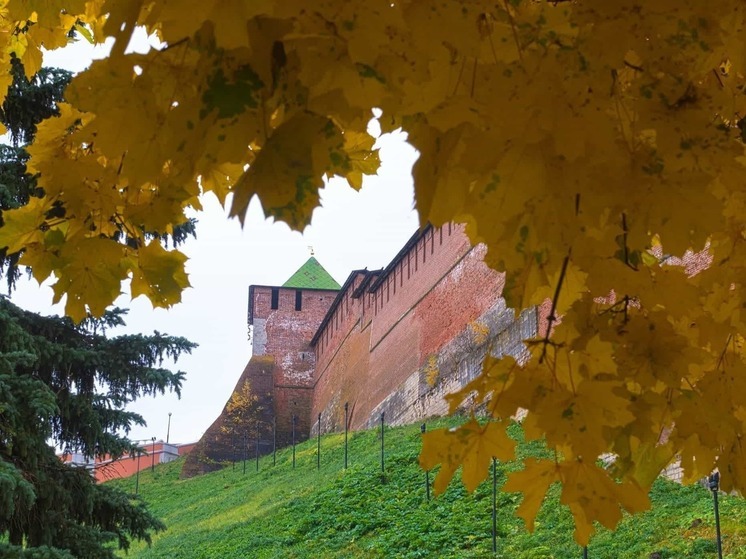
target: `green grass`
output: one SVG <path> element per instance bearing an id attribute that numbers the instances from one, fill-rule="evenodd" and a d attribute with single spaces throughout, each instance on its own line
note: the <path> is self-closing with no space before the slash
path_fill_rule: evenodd
<path id="1" fill-rule="evenodd" d="M 322 468 L 316 469 L 316 439 L 297 446 L 296 468 L 292 470 L 290 448 L 277 453 L 277 464 L 273 468 L 271 456 L 261 459 L 258 474 L 253 461 L 248 462 L 245 475 L 240 462 L 221 471 L 188 480 L 178 480 L 182 460 L 140 474 L 140 495 L 149 503 L 153 512 L 167 523 L 168 530 L 155 536 L 152 547 L 135 543 L 126 557 L 183 559 L 294 558 L 410 558 L 460 559 L 494 557 L 491 552 L 491 483 L 487 482 L 471 495 L 456 481 L 445 494 L 426 501 L 424 475 L 417 465 L 420 442 L 419 425 L 386 430 L 386 474 L 380 472 L 380 442 L 377 431 L 350 433 L 348 470 L 343 469 L 343 436 L 338 434 L 322 437 Z M 589 546 L 589 558 L 646 559 L 657 551 L 662 559 L 716 557 L 712 495 L 700 486 L 684 487 L 659 479 L 652 491 L 653 510 L 623 521 L 615 533 L 600 529 Z M 558 505 L 558 488 L 554 487 L 537 519 L 535 532 L 530 535 L 514 512 L 521 498 L 516 494 L 497 492 L 498 557 L 516 559 L 562 559 L 582 556 L 582 551 L 572 539 L 572 518 L 566 509 Z M 720 497 L 726 558 L 746 559 L 746 504 L 741 498 Z M 515 464 L 499 464 L 497 484 L 502 484 Z M 519 453 L 535 455 L 542 452 L 539 445 L 520 444 Z M 113 482 L 134 492 L 134 478 Z M 453 424 L 453 419 L 434 422 L 428 426 Z M 520 438 L 520 428 L 514 427 L 515 438 Z"/>

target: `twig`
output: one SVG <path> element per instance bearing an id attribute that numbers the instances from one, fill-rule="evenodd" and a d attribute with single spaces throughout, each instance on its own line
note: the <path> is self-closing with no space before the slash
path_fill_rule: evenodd
<path id="1" fill-rule="evenodd" d="M 519 39 L 515 22 L 511 13 L 508 5 L 507 0 L 503 0 L 505 11 L 508 16 L 517 50 L 519 59 L 522 65 L 524 64 L 522 49 Z"/>
<path id="2" fill-rule="evenodd" d="M 635 65 L 631 63 L 626 60 L 623 61 L 623 62 L 625 66 L 639 72 L 644 72 L 644 70 L 642 67 Z"/>
<path id="3" fill-rule="evenodd" d="M 715 76 L 717 79 L 721 89 L 725 87 L 721 77 L 718 71 L 717 70 L 713 68 L 712 71 Z"/>
<path id="4" fill-rule="evenodd" d="M 465 65 L 466 60 L 464 56 L 462 59 L 462 63 L 458 74 L 452 95 L 453 97 L 457 94 L 459 86 L 463 73 Z"/>
<path id="5" fill-rule="evenodd" d="M 118 165 L 117 173 L 116 171 L 117 176 L 120 176 L 122 171 L 123 165 L 127 151 L 125 150 L 122 155 L 119 166 Z"/>
<path id="6" fill-rule="evenodd" d="M 552 302 L 552 305 L 549 316 L 547 318 L 547 328 L 544 336 L 542 353 L 539 359 L 539 364 L 543 363 L 546 353 L 547 348 L 550 343 L 549 338 L 553 323 L 557 320 L 555 314 L 561 288 L 564 280 L 569 262 L 570 254 L 571 251 L 568 251 L 568 255 L 564 258 L 560 274 Z"/>
<path id="7" fill-rule="evenodd" d="M 473 71 L 472 81 L 470 94 L 470 98 L 474 98 L 475 87 L 476 83 L 476 78 L 477 70 L 478 58 L 475 56 L 474 60 Z"/>
<path id="8" fill-rule="evenodd" d="M 168 45 L 160 49 L 158 49 L 158 52 L 165 52 L 182 44 L 189 41 L 190 39 L 189 37 L 185 37 Z"/>
<path id="9" fill-rule="evenodd" d="M 723 349 L 718 360 L 716 368 L 720 369 L 722 365 L 726 364 L 725 362 L 727 350 L 728 346 L 731 341 L 733 337 L 732 334 L 729 334 Z"/>
<path id="10" fill-rule="evenodd" d="M 622 218 L 623 238 L 624 244 L 623 248 L 625 265 L 635 271 L 639 271 L 637 267 L 632 265 L 629 261 L 629 249 L 627 244 L 628 232 L 629 231 L 626 222 L 626 213 L 623 212 L 621 216 Z"/>

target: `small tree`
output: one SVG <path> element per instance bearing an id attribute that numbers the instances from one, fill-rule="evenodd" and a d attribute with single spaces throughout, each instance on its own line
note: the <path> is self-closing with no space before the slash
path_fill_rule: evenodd
<path id="1" fill-rule="evenodd" d="M 234 391 L 226 405 L 225 421 L 221 427 L 221 432 L 232 437 L 238 436 L 239 437 L 246 436 L 253 439 L 257 437 L 259 432 L 258 422 L 263 408 L 258 402 L 258 396 L 252 391 L 250 382 L 246 379 L 243 384 L 238 389 Z"/>

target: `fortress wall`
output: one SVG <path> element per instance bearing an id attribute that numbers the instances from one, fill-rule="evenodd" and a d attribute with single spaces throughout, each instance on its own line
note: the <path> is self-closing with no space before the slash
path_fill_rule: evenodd
<path id="1" fill-rule="evenodd" d="M 336 321 L 332 316 L 328 321 L 327 326 L 322 330 L 315 348 L 317 361 L 314 396 L 311 417 L 312 422 L 317 421 L 318 413 L 322 413 L 322 432 L 344 430 L 344 403 L 349 401 L 349 396 L 355 392 L 355 386 L 369 370 L 369 328 L 364 327 L 367 302 L 367 294 L 354 298 L 353 294 L 367 276 L 362 272 L 355 276 L 341 295 L 341 300 L 338 306 L 339 317 Z M 315 406 L 320 399 L 338 405 L 327 405 L 322 408 Z M 349 414 L 354 415 L 354 404 L 350 403 Z M 317 424 L 312 423 L 312 432 L 316 432 Z"/>
<path id="2" fill-rule="evenodd" d="M 334 357 L 320 373 L 314 393 L 314 401 L 312 413 L 312 420 L 316 420 L 318 413 L 322 413 L 322 432 L 343 431 L 345 418 L 344 407 L 345 402 L 349 402 L 349 415 L 350 421 L 357 416 L 358 397 L 362 386 L 366 386 L 370 368 L 369 338 L 370 328 L 362 330 L 353 329 L 350 334 L 335 352 Z M 317 432 L 315 423 L 312 427 L 312 433 Z"/>
<path id="3" fill-rule="evenodd" d="M 487 343 L 515 323 L 513 311 L 506 309 L 500 296 L 503 284 L 503 276 L 487 267 L 483 261 L 485 247 L 471 248 L 462 227 L 446 227 L 428 230 L 378 285 L 375 292 L 364 294 L 365 303 L 350 328 L 331 352 L 328 348 L 319 353 L 312 417 L 322 412 L 322 431 L 339 430 L 343 425 L 345 401 L 350 403 L 350 429 L 362 428 L 376 422 L 382 410 L 386 412 L 387 423 L 403 423 L 445 412 L 443 396 L 470 380 L 478 372 Z"/>
<path id="4" fill-rule="evenodd" d="M 323 370 L 328 364 L 344 341 L 354 328 L 358 328 L 363 310 L 363 298 L 352 298 L 353 293 L 365 277 L 365 273 L 357 273 L 345 290 L 338 295 L 339 303 L 328 318 L 327 323 L 321 332 L 315 348 L 315 353 L 317 361 L 317 371 Z M 315 380 L 318 380 L 318 373 Z"/>
<path id="5" fill-rule="evenodd" d="M 458 260 L 462 258 L 471 248 L 468 238 L 460 225 L 447 225 L 440 229 L 431 228 L 426 231 L 414 246 L 396 265 L 383 281 L 378 286 L 372 298 L 374 302 L 371 327 L 372 350 L 386 336 L 397 323 L 403 317 L 436 285 Z"/>

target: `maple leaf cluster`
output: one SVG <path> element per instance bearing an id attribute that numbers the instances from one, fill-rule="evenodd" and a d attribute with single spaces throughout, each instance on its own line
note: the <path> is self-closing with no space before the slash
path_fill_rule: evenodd
<path id="1" fill-rule="evenodd" d="M 417 207 L 422 222 L 464 221 L 472 241 L 488 245 L 487 263 L 506 272 L 505 299 L 518 310 L 550 300 L 547 329 L 529 344 L 530 358 L 521 363 L 487 358 L 482 376 L 453 398 L 454 410 L 466 399 L 485 401 L 495 421 L 486 426 L 470 423 L 457 433 L 428 434 L 422 464 L 442 463 L 443 481 L 461 466 L 469 487 L 484 473 L 490 458 L 511 455 L 502 428 L 517 410 L 528 410 L 524 428 L 529 438 L 544 437 L 557 458 L 528 464 L 510 478 L 505 489 L 524 491 L 522 513 L 530 525 L 548 484 L 563 482 L 563 501 L 574 511 L 578 541 L 587 542 L 594 520 L 613 527 L 622 509 L 637 511 L 648 505 L 646 494 L 651 481 L 670 460 L 680 457 L 688 481 L 720 469 L 723 490 L 746 490 L 746 459 L 741 443 L 746 421 L 746 366 L 743 353 L 746 204 L 745 168 L 746 5 L 740 0 L 658 0 L 646 3 L 623 0 L 535 1 L 320 0 L 311 6 L 302 0 L 8 1 L 2 7 L 0 65 L 7 68 L 15 55 L 30 75 L 40 67 L 40 49 L 63 46 L 73 30 L 99 43 L 113 37 L 112 54 L 73 78 L 58 116 L 39 125 L 28 168 L 38 174 L 45 196 L 3 216 L 0 245 L 22 254 L 38 281 L 54 275 L 56 300 L 66 296 L 66 312 L 79 321 L 88 310 L 99 315 L 130 278 L 134 295 L 144 294 L 157 306 L 173 305 L 188 284 L 183 255 L 146 239 L 146 231 L 167 234 L 185 220 L 184 209 L 199 207 L 198 194 L 213 191 L 241 219 L 255 193 L 268 213 L 300 229 L 309 221 L 325 176 L 342 175 L 355 187 L 380 164 L 366 127 L 375 106 L 383 132 L 402 127 L 420 154 L 414 170 Z M 145 54 L 125 52 L 137 25 L 156 36 L 161 45 Z M 704 250 L 709 264 L 692 272 L 672 261 Z M 597 466 L 598 457 L 612 453 L 612 467 Z M 1 74 L 0 91 L 11 78 Z"/>

